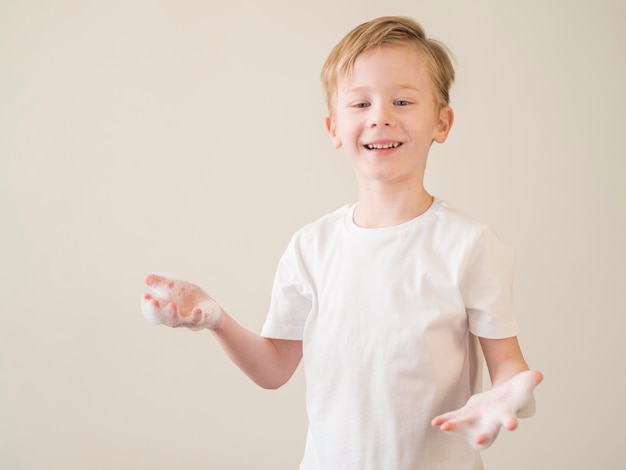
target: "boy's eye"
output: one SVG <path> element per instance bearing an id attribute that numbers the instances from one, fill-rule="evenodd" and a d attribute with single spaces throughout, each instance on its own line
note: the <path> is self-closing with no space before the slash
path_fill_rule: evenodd
<path id="1" fill-rule="evenodd" d="M 410 104 L 408 100 L 396 100 L 394 103 L 395 105 L 400 106 L 406 106 Z"/>
<path id="2" fill-rule="evenodd" d="M 369 103 L 365 102 L 359 102 L 354 105 L 354 107 L 359 108 L 364 108 L 369 106 Z"/>

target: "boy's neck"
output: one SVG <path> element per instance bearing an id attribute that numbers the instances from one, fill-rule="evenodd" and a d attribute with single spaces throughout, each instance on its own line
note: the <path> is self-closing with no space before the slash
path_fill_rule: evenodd
<path id="1" fill-rule="evenodd" d="M 353 218 L 356 225 L 365 228 L 381 228 L 395 226 L 409 221 L 419 216 L 428 210 L 432 204 L 434 199 L 421 185 L 419 188 L 397 190 L 380 188 L 376 191 L 361 191 L 359 202 L 355 210 Z"/>

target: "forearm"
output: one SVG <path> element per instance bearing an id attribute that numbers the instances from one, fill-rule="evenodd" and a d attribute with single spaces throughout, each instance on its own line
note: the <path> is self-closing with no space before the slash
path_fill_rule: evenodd
<path id="1" fill-rule="evenodd" d="M 521 352 L 518 341 L 516 337 L 497 340 L 491 340 L 484 338 L 480 338 L 481 346 L 486 359 L 491 381 L 493 387 L 497 386 L 507 381 L 519 373 L 530 369 L 529 368 Z"/>
<path id="2" fill-rule="evenodd" d="M 149 274 L 144 281 L 152 292 L 143 294 L 141 299 L 142 311 L 146 319 L 156 325 L 161 324 L 173 327 L 185 327 L 196 331 L 206 329 L 212 331 L 227 354 L 240 369 L 262 388 L 278 388 L 290 378 L 297 367 L 302 356 L 302 342 L 264 338 L 244 328 L 228 315 L 209 295 L 196 285 L 164 275 Z"/>
<path id="3" fill-rule="evenodd" d="M 500 363 L 497 368 L 490 372 L 490 378 L 493 387 L 497 386 L 506 382 L 518 374 L 525 371 L 529 370 L 529 368 L 525 361 L 516 359 L 509 359 L 511 360 L 506 360 Z"/>
<path id="4" fill-rule="evenodd" d="M 238 323 L 227 313 L 222 311 L 222 317 L 212 332 L 221 346 L 228 356 L 250 379 L 263 388 L 272 389 L 278 388 L 288 381 L 297 367 L 302 355 L 301 341 L 277 340 L 263 337 L 245 328 Z"/>

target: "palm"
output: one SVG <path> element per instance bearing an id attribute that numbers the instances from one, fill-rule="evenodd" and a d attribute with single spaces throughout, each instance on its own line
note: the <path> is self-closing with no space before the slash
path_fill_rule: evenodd
<path id="1" fill-rule="evenodd" d="M 214 300 L 199 287 L 193 284 L 163 275 L 150 274 L 144 279 L 151 292 L 143 294 L 141 303 L 144 316 L 151 324 L 162 324 L 172 327 L 185 327 L 195 330 L 214 327 L 220 316 L 221 310 Z"/>
<path id="2" fill-rule="evenodd" d="M 533 390 L 542 380 L 542 374 L 537 371 L 526 371 L 516 375 L 504 383 L 485 392 L 474 395 L 468 401 L 466 405 L 459 409 L 436 417 L 432 422 L 433 426 L 438 426 L 443 431 L 461 435 L 474 447 L 478 449 L 485 449 L 493 443 L 502 427 L 508 430 L 514 430 L 518 425 L 517 417 L 530 417 L 534 412 L 534 399 Z"/>

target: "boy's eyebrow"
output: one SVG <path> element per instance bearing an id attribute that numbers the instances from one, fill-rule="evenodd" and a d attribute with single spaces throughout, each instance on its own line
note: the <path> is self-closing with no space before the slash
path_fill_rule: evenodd
<path id="1" fill-rule="evenodd" d="M 401 91 L 408 90 L 415 91 L 421 94 L 421 90 L 416 86 L 412 84 L 401 84 L 393 88 L 397 91 Z M 370 91 L 372 87 L 363 85 L 365 86 L 357 86 L 350 88 L 346 88 L 345 91 L 347 93 L 357 93 L 361 92 Z"/>
<path id="2" fill-rule="evenodd" d="M 417 91 L 418 93 L 422 91 L 416 86 L 412 84 L 402 84 L 397 87 L 398 90 L 407 90 Z"/>

